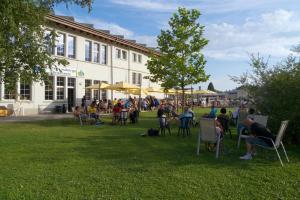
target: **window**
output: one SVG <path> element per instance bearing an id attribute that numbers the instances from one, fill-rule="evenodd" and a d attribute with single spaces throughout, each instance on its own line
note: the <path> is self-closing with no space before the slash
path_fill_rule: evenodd
<path id="1" fill-rule="evenodd" d="M 75 58 L 75 47 L 76 49 L 75 37 L 71 36 L 68 36 L 68 42 L 67 40 L 68 46 L 68 57 L 71 58 Z"/>
<path id="2" fill-rule="evenodd" d="M 142 78 L 142 74 L 140 73 L 139 72 L 138 77 L 137 84 L 140 85 L 141 85 Z"/>
<path id="3" fill-rule="evenodd" d="M 65 54 L 65 34 L 60 33 L 56 34 L 58 35 L 57 40 L 57 55 L 64 56 Z"/>
<path id="4" fill-rule="evenodd" d="M 68 78 L 68 86 L 71 87 L 75 87 L 75 78 Z"/>
<path id="5" fill-rule="evenodd" d="M 133 62 L 137 62 L 137 54 L 135 53 L 133 53 Z"/>
<path id="6" fill-rule="evenodd" d="M 99 100 L 99 92 L 101 92 L 97 89 L 93 90 L 94 91 L 93 95 L 95 96 L 93 96 L 94 98 Z M 94 80 L 94 84 L 98 84 L 101 82 L 98 80 Z"/>
<path id="7" fill-rule="evenodd" d="M 116 57 L 117 59 L 121 59 L 121 50 L 120 49 L 116 49 Z"/>
<path id="8" fill-rule="evenodd" d="M 51 42 L 52 38 L 51 32 L 50 30 L 46 30 L 45 33 L 45 45 L 46 51 L 50 54 L 54 54 L 54 48 L 52 44 L 52 40 Z"/>
<path id="9" fill-rule="evenodd" d="M 64 88 L 65 78 L 63 77 L 57 77 L 57 82 L 56 80 L 57 84 L 56 82 L 57 89 L 56 89 L 57 91 L 57 95 L 56 93 L 57 100 L 63 100 L 64 98 Z"/>
<path id="10" fill-rule="evenodd" d="M 85 89 L 85 94 L 86 100 L 90 100 L 91 98 L 91 89 Z M 85 82 L 85 87 L 91 86 L 92 84 L 92 80 L 86 79 Z"/>
<path id="11" fill-rule="evenodd" d="M 31 90 L 30 83 L 27 81 L 21 80 L 20 83 L 20 99 L 23 100 L 30 100 L 31 94 Z"/>
<path id="12" fill-rule="evenodd" d="M 105 45 L 101 45 L 100 56 L 100 60 L 101 64 L 107 64 L 107 46 Z"/>
<path id="13" fill-rule="evenodd" d="M 48 79 L 50 80 L 46 80 L 45 83 L 45 100 L 53 100 L 53 77 L 50 76 Z"/>
<path id="14" fill-rule="evenodd" d="M 91 41 L 85 41 L 85 61 L 91 61 L 92 48 L 91 50 L 92 47 L 92 45 Z"/>
<path id="15" fill-rule="evenodd" d="M 16 84 L 14 83 L 5 83 L 4 86 L 4 99 L 15 99 L 16 95 Z"/>
<path id="16" fill-rule="evenodd" d="M 142 63 L 142 55 L 138 55 L 138 62 L 141 63 Z"/>
<path id="17" fill-rule="evenodd" d="M 127 60 L 127 52 L 126 51 L 122 51 L 122 59 Z"/>
<path id="18" fill-rule="evenodd" d="M 103 100 L 107 99 L 107 90 L 102 89 L 101 92 L 101 99 Z M 104 83 L 109 83 L 106 81 L 101 81 Z"/>
<path id="19" fill-rule="evenodd" d="M 132 74 L 132 84 L 136 84 L 136 73 L 134 71 Z"/>
<path id="20" fill-rule="evenodd" d="M 93 62 L 99 63 L 100 61 L 100 54 L 99 56 L 100 52 L 100 45 L 96 43 L 94 43 L 93 46 Z"/>

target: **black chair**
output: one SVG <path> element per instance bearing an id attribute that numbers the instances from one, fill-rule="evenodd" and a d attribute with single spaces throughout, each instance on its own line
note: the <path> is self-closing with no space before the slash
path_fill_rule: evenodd
<path id="1" fill-rule="evenodd" d="M 169 133 L 170 136 L 171 134 L 170 127 L 168 121 L 167 123 L 167 118 L 166 116 L 162 116 L 158 118 L 159 120 L 159 127 L 160 125 L 159 130 L 160 134 L 165 136 L 165 130 L 167 129 Z"/>
<path id="2" fill-rule="evenodd" d="M 193 118 L 191 117 L 183 117 L 181 118 L 180 119 L 180 125 L 178 129 L 178 135 L 177 133 L 178 137 L 181 133 L 183 137 L 186 135 L 188 135 L 186 136 L 190 135 L 190 126 L 192 122 Z"/>
<path id="3" fill-rule="evenodd" d="M 224 134 L 228 133 L 230 134 L 230 138 L 232 139 L 232 135 L 231 131 L 229 127 L 229 122 L 230 124 L 229 118 L 225 117 L 226 116 L 219 115 L 217 118 L 218 122 L 219 121 L 223 128 Z"/>

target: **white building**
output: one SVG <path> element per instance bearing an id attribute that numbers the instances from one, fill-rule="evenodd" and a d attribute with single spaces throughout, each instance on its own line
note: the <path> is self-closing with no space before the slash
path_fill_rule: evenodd
<path id="1" fill-rule="evenodd" d="M 132 40 L 128 40 L 121 36 L 109 34 L 109 31 L 95 29 L 92 25 L 75 22 L 75 18 L 51 15 L 47 17 L 48 23 L 46 32 L 54 29 L 58 35 L 56 47 L 51 50 L 54 56 L 67 59 L 70 64 L 66 67 L 62 67 L 58 70 L 49 71 L 50 83 L 44 83 L 38 82 L 28 83 L 17 81 L 15 90 L 9 90 L 4 83 L 0 85 L 0 105 L 4 105 L 8 107 L 15 107 L 21 105 L 24 111 L 25 115 L 34 114 L 52 110 L 58 105 L 67 105 L 72 106 L 81 104 L 81 99 L 84 95 L 89 99 L 95 98 L 102 99 L 106 98 L 108 99 L 125 97 L 124 93 L 101 90 L 101 92 L 86 89 L 87 86 L 101 82 L 105 82 L 111 84 L 122 81 L 141 86 L 144 88 L 156 86 L 148 80 L 142 77 L 149 75 L 146 64 L 151 49 L 142 44 L 139 44 Z M 100 98 L 98 97 L 100 92 Z"/>

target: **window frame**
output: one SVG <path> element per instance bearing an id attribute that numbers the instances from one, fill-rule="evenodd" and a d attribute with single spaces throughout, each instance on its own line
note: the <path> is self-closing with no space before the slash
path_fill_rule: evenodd
<path id="1" fill-rule="evenodd" d="M 25 80 L 20 80 L 19 88 L 20 100 L 31 100 L 31 83 L 30 83 Z"/>
<path id="2" fill-rule="evenodd" d="M 57 76 L 56 79 L 56 100 L 64 100 L 65 98 L 65 85 L 66 77 Z M 63 80 L 63 86 L 58 84 L 58 79 L 59 79 L 62 78 Z M 62 95 L 58 93 L 61 92 L 62 94 Z M 62 93 L 61 91 L 62 89 Z"/>
<path id="3" fill-rule="evenodd" d="M 108 52 L 108 46 L 103 44 L 101 44 L 100 51 L 100 64 L 107 65 L 108 61 L 107 63 L 108 60 L 107 58 Z M 104 53 L 105 51 L 103 58 L 102 55 L 102 51 L 103 53 L 102 49 L 104 48 L 101 47 L 106 47 L 104 49 L 105 49 Z M 104 57 L 104 62 L 103 60 Z"/>
<path id="4" fill-rule="evenodd" d="M 59 56 L 65 56 L 66 54 L 66 34 L 61 32 L 59 32 L 57 33 L 58 37 L 56 37 L 57 41 L 56 39 L 56 55 Z M 62 44 L 63 48 L 63 54 L 60 54 L 60 50 L 59 52 L 60 46 L 60 40 L 57 38 L 61 38 L 58 36 L 61 35 L 63 36 L 63 46 Z"/>
<path id="5" fill-rule="evenodd" d="M 93 51 L 92 55 L 93 59 L 92 59 L 94 63 L 100 63 L 100 47 L 101 47 L 99 43 L 94 42 L 93 45 L 93 50 L 91 51 Z M 98 47 L 95 51 L 95 46 Z M 95 57 L 96 55 L 97 57 Z M 96 58 L 96 60 L 94 59 Z"/>
<path id="6" fill-rule="evenodd" d="M 88 62 L 92 62 L 93 57 L 92 52 L 92 43 L 93 45 L 92 41 L 88 40 L 85 40 L 84 47 L 85 45 L 85 61 Z M 89 58 L 87 58 L 87 51 L 89 54 Z M 87 44 L 89 44 L 89 49 L 87 49 Z"/>
<path id="7" fill-rule="evenodd" d="M 53 76 L 49 76 L 47 81 L 49 81 L 49 83 L 45 81 L 44 84 L 45 84 L 44 91 L 45 89 L 44 98 L 46 100 L 54 100 L 54 78 Z M 48 98 L 50 97 L 52 96 L 52 98 Z"/>
<path id="8" fill-rule="evenodd" d="M 72 35 L 68 35 L 67 38 L 67 43 L 68 53 L 67 57 L 72 59 L 76 59 L 76 37 Z M 75 55 L 70 54 L 70 53 L 69 38 L 73 38 L 73 49 L 72 53 Z"/>

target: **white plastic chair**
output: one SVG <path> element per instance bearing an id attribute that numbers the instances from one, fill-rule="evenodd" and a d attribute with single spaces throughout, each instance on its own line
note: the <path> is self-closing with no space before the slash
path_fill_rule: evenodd
<path id="1" fill-rule="evenodd" d="M 256 145 L 265 149 L 274 150 L 276 151 L 277 155 L 282 166 L 283 166 L 283 163 L 279 153 L 278 150 L 280 147 L 281 146 L 284 152 L 285 156 L 287 160 L 288 163 L 289 161 L 289 159 L 286 152 L 285 148 L 282 142 L 282 139 L 286 129 L 289 121 L 287 119 L 286 121 L 282 121 L 277 135 L 275 141 L 274 141 L 270 138 L 260 136 L 260 138 L 264 138 L 269 140 L 271 141 L 273 146 L 269 147 L 270 146 Z"/>
<path id="2" fill-rule="evenodd" d="M 217 133 L 216 128 L 216 124 L 215 119 L 207 118 L 201 118 L 200 121 L 200 127 L 198 135 L 197 154 L 198 155 L 199 155 L 201 140 L 205 142 L 216 143 L 217 143 L 216 156 L 217 159 L 219 156 L 220 147 L 221 139 L 221 135 Z"/>
<path id="3" fill-rule="evenodd" d="M 264 126 L 265 127 L 267 127 L 268 116 L 262 115 L 251 115 L 251 117 L 253 120 L 254 121 Z M 239 135 L 237 148 L 238 148 L 240 147 L 240 143 L 241 139 L 245 139 L 250 136 L 242 134 L 243 129 L 241 129 Z"/>

